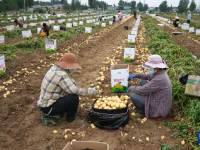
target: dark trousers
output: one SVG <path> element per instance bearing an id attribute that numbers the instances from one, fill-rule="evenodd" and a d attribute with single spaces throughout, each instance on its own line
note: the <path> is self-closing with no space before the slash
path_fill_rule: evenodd
<path id="1" fill-rule="evenodd" d="M 79 98 L 78 95 L 67 95 L 63 97 L 58 99 L 54 104 L 48 107 L 42 108 L 41 109 L 42 112 L 46 114 L 53 115 L 51 116 L 63 114 L 66 112 L 67 112 L 66 119 L 69 122 L 73 121 L 75 118 L 75 114 L 76 114 L 79 102 Z"/>
<path id="2" fill-rule="evenodd" d="M 135 94 L 137 93 L 132 93 L 130 97 L 131 99 L 131 100 L 135 106 L 136 107 L 136 111 L 139 113 L 145 114 L 145 102 L 146 96 L 145 95 Z M 148 83 L 146 80 L 141 80 L 140 82 L 140 86 L 142 86 Z"/>
<path id="3" fill-rule="evenodd" d="M 187 23 L 190 24 L 190 20 L 187 20 Z"/>
<path id="4" fill-rule="evenodd" d="M 44 32 L 45 32 L 48 37 L 49 35 L 49 30 L 44 30 Z"/>

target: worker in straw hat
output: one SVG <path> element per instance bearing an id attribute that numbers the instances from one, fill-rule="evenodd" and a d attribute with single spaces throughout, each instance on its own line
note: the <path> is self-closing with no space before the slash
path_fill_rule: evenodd
<path id="1" fill-rule="evenodd" d="M 142 67 L 147 68 L 149 72 L 148 74 L 146 73 L 140 73 L 129 76 L 128 81 L 129 81 L 134 78 L 138 78 L 141 79 L 140 84 L 140 86 L 131 86 L 129 87 L 127 93 L 131 92 L 132 93 L 130 97 L 132 101 L 136 108 L 136 116 L 138 117 L 142 117 L 146 116 L 147 118 L 151 117 L 159 119 L 168 117 L 172 107 L 172 86 L 169 78 L 165 70 L 168 68 L 166 62 L 162 60 L 161 56 L 157 55 L 151 55 L 146 63 L 144 63 Z"/>
<path id="2" fill-rule="evenodd" d="M 173 25 L 176 27 L 178 27 L 179 23 L 179 17 L 177 16 L 176 15 L 173 21 Z"/>
<path id="3" fill-rule="evenodd" d="M 191 13 L 189 9 L 187 19 L 187 23 L 190 24 L 191 17 Z"/>
<path id="4" fill-rule="evenodd" d="M 90 89 L 86 89 L 78 87 L 77 83 L 72 79 L 71 80 L 70 74 L 76 69 L 82 69 L 80 65 L 76 62 L 76 57 L 74 54 L 70 53 L 65 53 L 61 59 L 52 66 L 46 74 L 42 82 L 41 86 L 41 90 L 39 99 L 37 103 L 38 108 L 42 111 L 42 122 L 43 124 L 51 126 L 59 124 L 61 122 L 61 118 L 62 114 L 67 113 L 66 118 L 67 122 L 81 123 L 84 121 L 76 119 L 75 118 L 75 114 L 76 114 L 79 102 L 79 98 L 78 95 L 85 96 L 90 96 L 98 94 L 98 90 L 94 89 L 96 88 Z"/>

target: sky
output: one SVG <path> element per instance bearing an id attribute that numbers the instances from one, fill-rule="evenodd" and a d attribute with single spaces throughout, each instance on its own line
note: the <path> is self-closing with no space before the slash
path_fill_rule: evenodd
<path id="1" fill-rule="evenodd" d="M 149 7 L 158 7 L 163 0 L 145 0 L 145 3 L 148 4 Z M 167 0 L 168 7 L 169 6 L 178 7 L 179 1 L 180 0 Z M 112 4 L 118 5 L 119 0 L 101 0 L 106 2 L 110 5 L 114 5 Z M 88 0 L 80 0 L 82 4 L 88 3 Z M 200 0 L 195 0 L 195 2 L 197 5 L 198 7 L 200 4 Z M 138 0 L 136 0 L 136 3 L 140 3 L 138 2 L 141 1 L 143 4 L 144 2 L 144 0 Z M 49 0 L 39 0 L 42 1 L 51 1 Z M 129 2 L 132 0 L 124 0 Z M 71 2 L 71 0 L 68 0 L 68 2 Z M 191 0 L 190 1 L 191 3 Z"/>

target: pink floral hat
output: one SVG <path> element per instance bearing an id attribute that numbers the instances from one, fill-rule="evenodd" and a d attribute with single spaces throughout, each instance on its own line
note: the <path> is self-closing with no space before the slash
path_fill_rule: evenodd
<path id="1" fill-rule="evenodd" d="M 157 55 L 151 55 L 150 57 L 149 55 L 148 61 L 141 66 L 148 69 L 157 68 L 169 68 L 164 60 L 162 60 L 161 56 Z"/>

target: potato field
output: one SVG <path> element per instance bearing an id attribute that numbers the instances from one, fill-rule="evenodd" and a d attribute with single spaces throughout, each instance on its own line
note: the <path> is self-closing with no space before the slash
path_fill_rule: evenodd
<path id="1" fill-rule="evenodd" d="M 0 36 L 4 36 L 4 41 L 0 46 L 0 52 L 5 58 L 6 73 L 1 75 L 0 82 L 0 149 L 5 150 L 62 150 L 68 142 L 75 141 L 98 141 L 106 142 L 111 150 L 187 150 L 198 149 L 198 132 L 200 132 L 200 114 L 199 110 L 200 104 L 198 97 L 190 97 L 185 95 L 185 85 L 181 85 L 179 78 L 180 74 L 192 73 L 196 75 L 200 75 L 200 45 L 198 36 L 180 28 L 175 28 L 172 23 L 168 23 L 162 18 L 169 19 L 173 19 L 166 15 L 155 17 L 155 15 L 145 15 L 140 19 L 139 14 L 135 20 L 132 14 L 124 14 L 124 18 L 121 24 L 118 20 L 115 24 L 111 24 L 112 14 L 106 15 L 106 20 L 98 22 L 98 14 L 87 15 L 83 14 L 77 15 L 66 15 L 58 17 L 51 17 L 44 19 L 37 15 L 38 19 L 30 19 L 30 15 L 34 18 L 34 14 L 28 14 L 25 23 L 28 28 L 21 28 L 13 30 L 7 30 L 9 25 L 14 25 L 13 16 L 9 16 L 10 20 L 1 15 L 0 17 L 6 21 L 0 23 Z M 122 86 L 120 83 L 111 88 L 111 66 L 122 64 L 129 66 L 129 75 L 136 73 L 148 73 L 147 69 L 142 68 L 142 64 L 146 62 L 151 54 L 157 54 L 167 61 L 169 68 L 167 71 L 173 87 L 173 108 L 170 117 L 162 120 L 151 118 L 136 118 L 134 112 L 135 108 L 130 99 L 130 93 L 124 92 L 132 85 L 139 85 L 140 79 L 132 79 L 127 86 Z M 84 121 L 84 123 L 78 124 L 67 122 L 64 116 L 60 125 L 56 126 L 46 126 L 41 123 L 41 112 L 37 108 L 37 104 L 40 94 L 40 89 L 43 78 L 47 72 L 64 54 L 69 52 L 75 54 L 78 62 L 83 69 L 74 71 L 71 76 L 77 83 L 79 87 L 86 88 L 93 88 L 95 85 L 99 90 L 100 94 L 96 96 L 86 97 L 80 96 L 78 110 L 75 117 Z M 103 109 L 123 109 L 127 107 L 129 110 L 129 120 L 126 126 L 111 130 L 98 128 L 88 120 L 88 113 L 91 112 L 95 100 L 94 108 Z M 37 28 L 41 28 L 41 22 L 49 22 L 49 19 L 52 24 L 49 37 L 57 40 L 55 52 L 45 47 L 45 37 L 39 38 Z M 124 49 L 131 46 L 135 47 L 135 55 L 134 59 L 124 56 Z M 137 34 L 134 42 L 128 43 L 128 35 L 131 35 L 132 29 L 137 23 Z M 52 26 L 68 26 L 66 31 L 61 30 L 55 31 Z M 30 37 L 25 39 L 22 35 L 22 31 L 27 31 L 31 31 Z M 176 35 L 172 35 L 171 32 L 184 32 L 184 34 Z M 161 27 L 156 24 L 164 24 L 167 26 Z M 198 26 L 193 26 L 195 30 L 199 28 Z M 124 26 L 128 26 L 128 30 L 124 29 Z M 75 22 L 76 25 L 69 26 Z M 81 20 L 84 24 L 79 24 Z"/>

